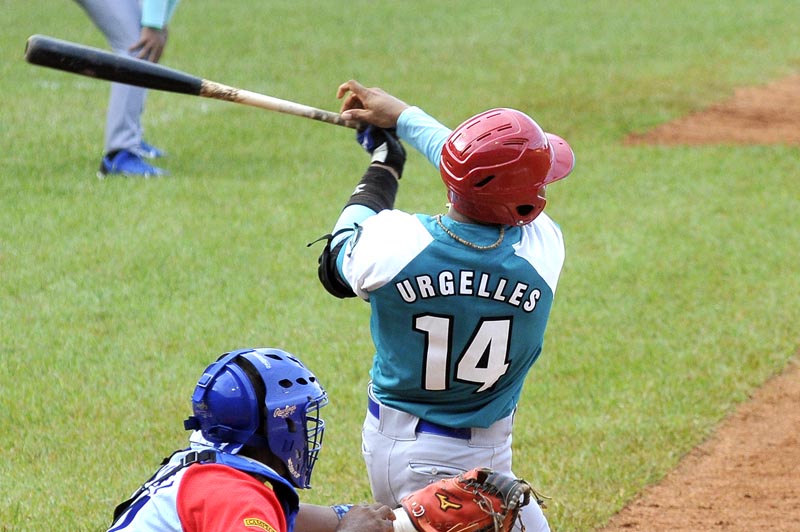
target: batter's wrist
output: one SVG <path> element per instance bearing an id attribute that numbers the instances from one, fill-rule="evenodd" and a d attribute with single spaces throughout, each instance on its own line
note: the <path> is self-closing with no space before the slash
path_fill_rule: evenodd
<path id="1" fill-rule="evenodd" d="M 372 162 L 370 166 L 375 168 L 379 168 L 384 169 L 388 171 L 396 178 L 394 179 L 400 179 L 400 177 L 396 169 L 391 166 L 387 165 L 383 163 L 376 162 Z"/>

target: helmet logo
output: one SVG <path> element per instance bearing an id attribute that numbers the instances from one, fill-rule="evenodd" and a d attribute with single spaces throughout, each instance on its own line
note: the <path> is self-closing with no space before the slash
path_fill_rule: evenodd
<path id="1" fill-rule="evenodd" d="M 273 413 L 273 417 L 278 418 L 287 418 L 291 416 L 295 413 L 297 409 L 297 405 L 288 405 L 283 408 L 276 408 Z"/>

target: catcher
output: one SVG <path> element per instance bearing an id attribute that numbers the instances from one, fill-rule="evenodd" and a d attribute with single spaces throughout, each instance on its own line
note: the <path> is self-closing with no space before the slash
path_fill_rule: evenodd
<path id="1" fill-rule="evenodd" d="M 328 401 L 327 394 L 311 371 L 294 355 L 274 347 L 232 350 L 207 367 L 196 384 L 192 397 L 193 414 L 184 423 L 185 428 L 192 431 L 189 447 L 175 452 L 163 461 L 161 467 L 129 498 L 116 507 L 109 532 L 203 532 L 218 531 L 265 532 L 391 532 L 394 516 L 391 507 L 379 504 L 323 506 L 302 503 L 296 490 L 310 488 L 311 474 L 320 452 L 325 425 L 318 412 Z"/>
<path id="2" fill-rule="evenodd" d="M 315 377 L 296 357 L 277 348 L 256 348 L 227 352 L 203 371 L 192 397 L 193 414 L 185 422 L 185 428 L 193 431 L 188 448 L 174 452 L 132 496 L 117 506 L 109 532 L 133 531 L 194 532 L 217 530 L 250 532 L 261 531 L 284 532 L 373 532 L 506 531 L 511 529 L 520 507 L 528 503 L 531 491 L 528 483 L 484 469 L 472 470 L 457 477 L 440 480 L 407 496 L 397 510 L 381 504 L 319 506 L 300 502 L 296 489 L 310 488 L 311 473 L 321 448 L 324 423 L 318 412 L 327 402 L 327 395 Z"/>

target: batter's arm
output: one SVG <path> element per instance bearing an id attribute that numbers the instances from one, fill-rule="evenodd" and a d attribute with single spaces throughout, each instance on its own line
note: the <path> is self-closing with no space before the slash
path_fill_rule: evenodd
<path id="1" fill-rule="evenodd" d="M 406 152 L 393 130 L 385 130 L 370 126 L 359 132 L 356 137 L 360 145 L 371 154 L 370 163 L 345 205 L 330 235 L 326 235 L 326 246 L 319 258 L 318 275 L 323 287 L 330 293 L 338 298 L 355 297 L 355 293 L 345 278 L 342 268 L 344 251 L 348 239 L 357 235 L 359 225 L 365 220 L 384 210 L 393 209 L 406 156 Z"/>
<path id="2" fill-rule="evenodd" d="M 444 145 L 451 132 L 451 130 L 419 108 L 412 106 L 403 111 L 400 115 L 397 122 L 397 132 L 399 137 L 427 158 L 432 165 L 438 170 Z"/>

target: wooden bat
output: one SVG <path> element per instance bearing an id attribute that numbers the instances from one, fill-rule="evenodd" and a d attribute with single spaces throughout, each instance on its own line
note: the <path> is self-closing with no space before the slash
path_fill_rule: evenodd
<path id="1" fill-rule="evenodd" d="M 222 84 L 195 76 L 154 63 L 42 35 L 32 35 L 26 40 L 25 59 L 30 63 L 90 77 L 151 89 L 191 95 L 227 101 L 306 118 L 355 129 L 362 125 L 357 121 L 346 120 L 336 113 Z"/>

